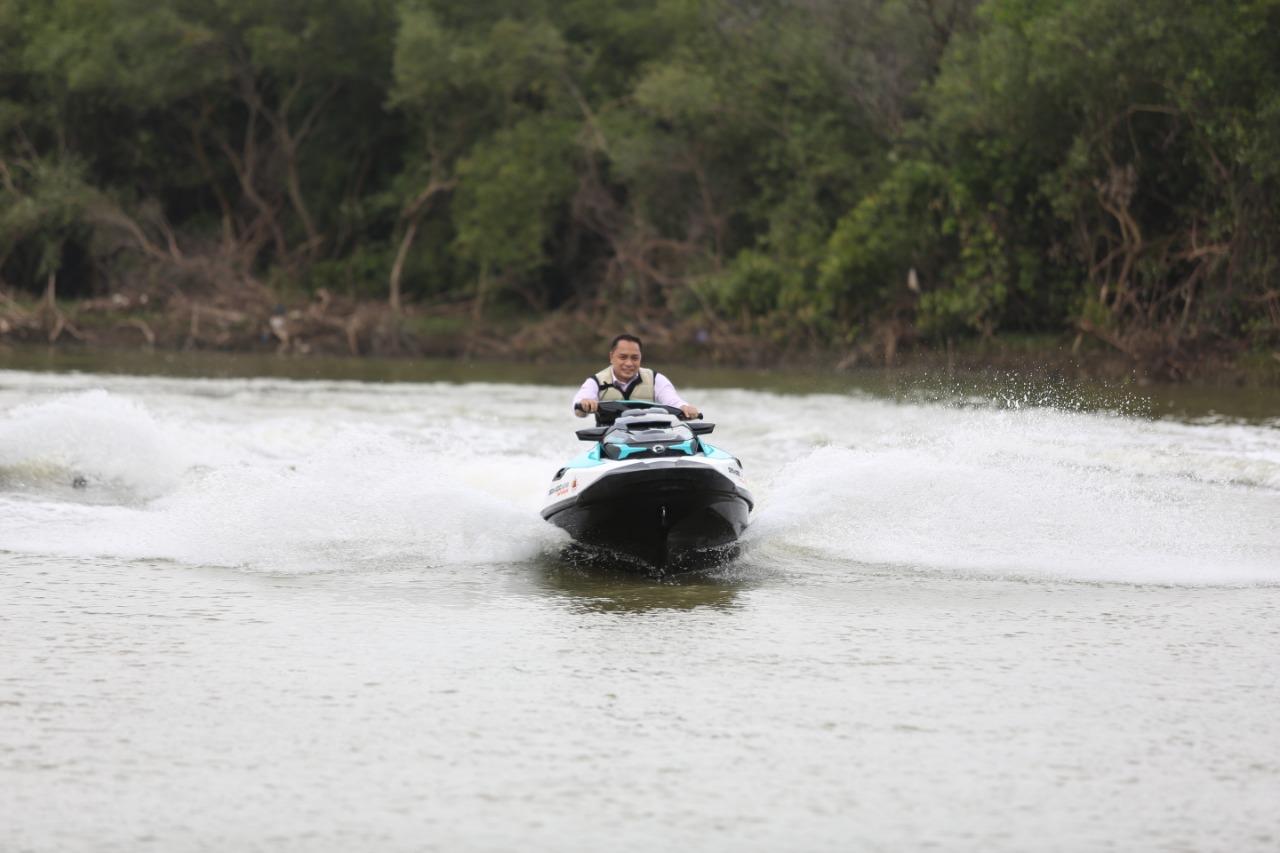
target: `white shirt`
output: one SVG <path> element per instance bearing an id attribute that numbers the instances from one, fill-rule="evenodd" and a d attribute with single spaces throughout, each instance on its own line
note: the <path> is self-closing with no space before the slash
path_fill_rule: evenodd
<path id="1" fill-rule="evenodd" d="M 673 385 L 666 377 L 659 373 L 654 374 L 654 401 L 660 404 L 677 407 L 688 405 L 685 401 L 680 398 Z M 585 399 L 599 399 L 599 385 L 594 376 L 587 379 L 580 388 L 573 400 L 574 405 Z M 610 368 L 610 375 L 614 385 L 619 385 Z M 632 383 L 640 382 L 640 377 L 638 372 Z M 620 390 L 625 391 L 626 386 L 620 386 Z"/>

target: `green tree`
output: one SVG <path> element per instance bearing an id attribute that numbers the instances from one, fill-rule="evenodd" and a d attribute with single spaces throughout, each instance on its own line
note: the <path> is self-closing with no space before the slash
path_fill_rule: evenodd
<path id="1" fill-rule="evenodd" d="M 123 209 L 160 208 L 165 231 L 172 220 L 196 225 L 212 213 L 221 224 L 220 252 L 242 276 L 276 265 L 292 275 L 319 256 L 338 228 L 331 212 L 342 210 L 340 192 L 358 193 L 349 176 L 351 164 L 376 160 L 373 151 L 353 151 L 349 139 L 369 143 L 367 135 L 347 129 L 381 121 L 380 100 L 388 80 L 392 15 L 389 0 L 272 5 L 243 2 L 53 0 L 49 3 L 28 3 L 21 11 L 26 96 L 41 105 L 38 149 L 77 155 L 86 165 L 86 180 L 120 198 Z M 170 240 L 172 256 L 182 255 L 178 240 Z"/>
<path id="2" fill-rule="evenodd" d="M 507 17 L 458 21 L 462 29 L 451 29 L 443 16 L 427 5 L 405 8 L 398 38 L 391 104 L 407 113 L 416 134 L 406 176 L 397 187 L 402 209 L 399 215 L 397 260 L 391 275 L 391 304 L 399 307 L 402 273 L 419 228 L 437 196 L 458 189 L 461 203 L 452 223 L 459 260 L 477 269 L 493 265 L 512 278 L 529 274 L 543 257 L 541 242 L 550 236 L 551 226 L 545 221 L 555 200 L 564 201 L 572 176 L 569 140 L 573 129 L 553 117 L 564 112 L 567 49 L 558 31 L 546 21 Z M 483 284 L 474 298 L 478 307 L 484 302 Z"/>
<path id="3" fill-rule="evenodd" d="M 984 7 L 985 29 L 950 53 L 934 93 L 930 126 L 935 155 L 981 205 L 997 211 L 991 239 L 968 248 L 1004 281 L 1003 302 L 1021 301 L 1023 323 L 1043 326 L 1066 320 L 1136 355 L 1144 347 L 1154 350 L 1172 372 L 1184 371 L 1182 350 L 1208 338 L 1239 335 L 1250 304 L 1266 298 L 1264 281 L 1276 264 L 1276 176 L 1274 152 L 1277 57 L 1272 47 L 1280 30 L 1280 7 L 1273 2 L 1190 5 L 1172 0 L 1150 0 L 1122 7 L 1098 0 L 994 0 Z M 937 283 L 940 291 L 963 284 L 961 276 Z"/>

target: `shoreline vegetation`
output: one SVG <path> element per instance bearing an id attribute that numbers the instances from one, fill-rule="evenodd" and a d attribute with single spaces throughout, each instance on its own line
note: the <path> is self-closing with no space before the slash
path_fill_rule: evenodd
<path id="1" fill-rule="evenodd" d="M 1080 0 L 688 0 L 324 0 L 266 5 L 248 0 L 20 0 L 0 5 L 0 345 L 543 361 L 597 357 L 615 332 L 636 332 L 668 362 L 844 370 L 926 363 L 947 371 L 995 368 L 1114 380 L 1280 386 L 1280 12 L 1274 3 Z"/>
<path id="2" fill-rule="evenodd" d="M 984 340 L 962 339 L 936 347 L 903 334 L 892 340 L 886 336 L 843 347 L 759 340 L 710 332 L 701 324 L 662 318 L 649 319 L 553 314 L 537 318 L 494 318 L 483 328 L 472 327 L 467 306 L 436 308 L 406 305 L 394 313 L 383 304 L 319 295 L 305 301 L 279 301 L 266 292 L 225 294 L 201 303 L 176 292 L 168 299 L 118 293 L 106 298 L 54 303 L 22 301 L 0 290 L 0 351 L 47 349 L 85 353 L 101 352 L 273 354 L 292 358 L 452 359 L 459 361 L 515 361 L 538 364 L 600 361 L 616 328 L 639 334 L 664 363 L 711 367 L 818 371 L 830 374 L 869 369 L 912 369 L 953 376 L 957 373 L 1016 373 L 1031 377 L 1143 385 L 1171 382 L 1218 387 L 1280 387 L 1280 354 L 1258 360 L 1243 352 L 1224 350 L 1200 354 L 1195 361 L 1171 365 L 1159 355 L 1128 352 L 1070 335 L 1008 336 Z"/>

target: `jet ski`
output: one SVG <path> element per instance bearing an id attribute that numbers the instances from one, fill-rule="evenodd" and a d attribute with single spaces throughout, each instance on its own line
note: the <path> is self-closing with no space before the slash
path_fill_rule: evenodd
<path id="1" fill-rule="evenodd" d="M 612 401 L 599 404 L 597 426 L 576 431 L 578 439 L 592 443 L 592 448 L 555 472 L 541 514 L 543 518 L 568 532 L 578 544 L 637 559 L 659 571 L 699 566 L 730 549 L 747 525 L 754 502 L 738 458 L 704 440 L 716 424 L 697 420 L 685 421 L 679 408 L 641 401 Z"/>

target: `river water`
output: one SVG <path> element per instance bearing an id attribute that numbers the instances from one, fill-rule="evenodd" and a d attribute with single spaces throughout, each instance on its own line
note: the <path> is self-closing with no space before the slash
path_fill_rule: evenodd
<path id="1" fill-rule="evenodd" d="M 574 383 L 221 378 L 0 369 L 0 851 L 394 851 L 617 850 L 1276 851 L 1280 834 L 1280 408 L 1169 418 L 1128 403 L 1101 406 L 1012 384 L 982 393 L 871 393 L 856 389 L 798 394 L 682 379 L 682 391 L 719 424 L 714 440 L 743 459 L 759 502 L 742 555 L 724 567 L 663 580 L 563 561 L 564 536 L 536 515 L 552 472 L 579 449 L 568 404 Z"/>

